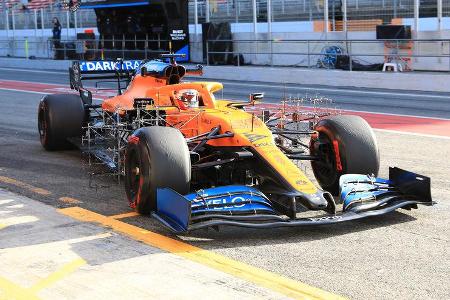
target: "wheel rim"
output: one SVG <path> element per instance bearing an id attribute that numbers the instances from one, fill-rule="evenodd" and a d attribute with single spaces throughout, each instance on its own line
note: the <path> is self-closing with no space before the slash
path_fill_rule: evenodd
<path id="1" fill-rule="evenodd" d="M 38 129 L 41 143 L 45 145 L 47 140 L 48 124 L 45 115 L 45 110 L 46 109 L 42 108 L 39 113 L 38 118 Z"/>
<path id="2" fill-rule="evenodd" d="M 137 153 L 134 149 L 129 155 L 128 153 L 129 157 L 127 167 L 127 180 L 129 193 L 130 197 L 129 202 L 130 202 L 130 206 L 135 207 L 137 203 L 138 194 L 141 187 L 140 180 L 141 182 L 141 168 Z"/>

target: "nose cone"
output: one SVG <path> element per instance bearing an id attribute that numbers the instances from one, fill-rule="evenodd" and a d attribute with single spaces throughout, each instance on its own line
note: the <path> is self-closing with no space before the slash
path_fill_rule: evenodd
<path id="1" fill-rule="evenodd" d="M 333 197 L 329 192 L 319 190 L 313 194 L 303 194 L 300 196 L 296 197 L 296 201 L 301 202 L 299 203 L 311 210 L 323 210 L 332 214 L 336 213 L 336 204 Z"/>

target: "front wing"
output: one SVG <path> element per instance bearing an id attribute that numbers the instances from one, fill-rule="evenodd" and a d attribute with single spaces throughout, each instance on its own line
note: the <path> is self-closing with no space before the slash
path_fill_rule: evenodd
<path id="1" fill-rule="evenodd" d="M 416 208 L 419 204 L 430 205 L 434 203 L 431 198 L 430 178 L 396 168 L 389 168 L 389 180 L 364 175 L 350 174 L 341 176 L 340 183 L 340 197 L 344 207 L 341 212 L 317 217 L 299 218 L 289 218 L 278 213 L 274 208 L 270 199 L 260 191 L 251 187 L 238 185 L 213 188 L 202 190 L 183 196 L 168 188 L 161 188 L 157 190 L 157 210 L 151 214 L 166 226 L 176 233 L 180 233 L 207 227 L 216 227 L 220 225 L 227 225 L 254 228 L 267 228 L 320 225 L 332 224 L 385 214 L 401 208 L 407 209 Z"/>

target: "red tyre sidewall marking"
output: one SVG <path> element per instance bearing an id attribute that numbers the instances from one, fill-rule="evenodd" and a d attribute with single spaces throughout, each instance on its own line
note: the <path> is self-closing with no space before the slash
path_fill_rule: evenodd
<path id="1" fill-rule="evenodd" d="M 335 154 L 336 168 L 337 171 L 342 172 L 343 170 L 342 164 L 341 161 L 339 148 L 339 144 L 337 140 L 333 140 L 333 146 Z"/>

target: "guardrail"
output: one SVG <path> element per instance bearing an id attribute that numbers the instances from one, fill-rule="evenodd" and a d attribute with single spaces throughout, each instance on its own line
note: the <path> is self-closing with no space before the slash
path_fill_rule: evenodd
<path id="1" fill-rule="evenodd" d="M 29 38 L 19 39 L 16 38 L 12 39 L 0 39 L 0 56 L 27 58 L 71 59 L 85 59 L 89 60 L 98 59 L 114 59 L 118 58 L 131 59 L 149 59 L 158 57 L 162 53 L 167 53 L 169 48 L 169 40 L 157 39 L 111 39 L 87 39 L 83 40 L 65 39 L 58 40 L 41 38 Z"/>
<path id="2" fill-rule="evenodd" d="M 206 65 L 216 64 L 225 58 L 226 62 L 240 65 L 243 57 L 244 62 L 254 65 L 287 66 L 294 66 L 326 68 L 330 69 L 338 67 L 337 64 L 344 64 L 347 60 L 348 70 L 356 70 L 355 66 L 374 64 L 383 64 L 387 62 L 397 63 L 402 66 L 404 70 L 429 70 L 450 71 L 450 39 L 378 40 L 330 40 L 266 39 L 264 40 L 208 40 L 206 44 Z M 423 68 L 428 64 L 429 68 Z"/>

